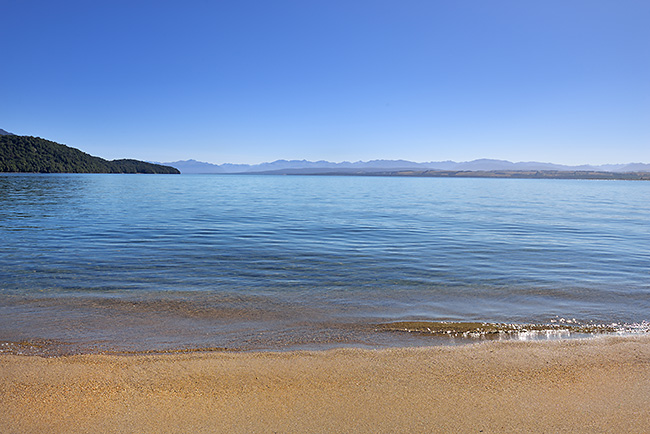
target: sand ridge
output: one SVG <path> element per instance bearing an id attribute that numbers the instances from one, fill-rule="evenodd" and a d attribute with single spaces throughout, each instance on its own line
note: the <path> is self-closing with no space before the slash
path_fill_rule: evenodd
<path id="1" fill-rule="evenodd" d="M 540 342 L 490 342 L 454 347 L 398 348 L 377 350 L 345 349 L 318 351 L 235 353 L 226 352 L 132 356 L 84 355 L 50 358 L 8 355 L 0 355 L 0 428 L 6 433 L 125 432 L 196 433 L 221 432 L 261 433 L 282 432 L 573 432 L 650 432 L 650 336 L 638 336 Z"/>

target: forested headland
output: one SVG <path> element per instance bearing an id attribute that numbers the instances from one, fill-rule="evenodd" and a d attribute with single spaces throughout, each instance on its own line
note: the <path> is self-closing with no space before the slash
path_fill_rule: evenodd
<path id="1" fill-rule="evenodd" d="M 99 157 L 92 156 L 75 148 L 37 137 L 10 135 L 0 135 L 0 172 L 55 173 L 132 173 L 155 174 L 179 174 L 178 169 L 168 166 L 160 165 L 132 159 L 121 159 L 109 161 Z"/>

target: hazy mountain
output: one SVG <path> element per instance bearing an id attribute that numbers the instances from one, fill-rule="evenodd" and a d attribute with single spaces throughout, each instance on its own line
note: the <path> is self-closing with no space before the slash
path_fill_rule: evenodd
<path id="1" fill-rule="evenodd" d="M 480 159 L 467 162 L 457 163 L 451 170 L 489 171 L 501 170 L 518 171 L 528 171 L 532 170 L 543 171 L 615 171 L 625 165 L 610 165 L 606 168 L 605 166 L 594 166 L 588 165 L 570 166 L 551 163 L 533 162 L 518 162 L 514 163 L 506 160 Z"/>
<path id="2" fill-rule="evenodd" d="M 280 160 L 252 165 L 227 163 L 219 165 L 191 160 L 160 163 L 177 168 L 183 173 L 241 173 L 268 172 L 282 170 L 292 170 L 315 169 L 332 169 L 336 171 L 347 169 L 355 170 L 362 169 L 366 171 L 378 171 L 412 169 L 425 170 L 430 169 L 447 170 L 458 164 L 453 162 L 419 163 L 402 160 L 379 160 L 335 163 L 326 161 L 290 160 Z"/>
<path id="3" fill-rule="evenodd" d="M 0 136 L 5 135 L 13 135 L 15 134 L 6 131 L 2 129 L 0 129 Z"/>
<path id="4" fill-rule="evenodd" d="M 624 172 L 650 172 L 650 164 L 640 163 L 631 163 L 626 165 L 619 169 L 619 171 Z"/>
<path id="5" fill-rule="evenodd" d="M 501 170 L 514 171 L 587 171 L 626 172 L 650 171 L 650 164 L 637 163 L 631 164 L 614 164 L 595 166 L 587 165 L 571 166 L 538 162 L 520 162 L 514 163 L 506 160 L 486 159 L 479 159 L 466 162 L 445 161 L 420 163 L 403 160 L 378 160 L 336 163 L 327 161 L 289 160 L 281 160 L 253 165 L 224 163 L 220 165 L 190 160 L 162 163 L 162 164 L 174 167 L 187 174 L 198 173 L 324 173 L 367 173 L 406 170 L 445 170 L 468 171 L 497 171 Z"/>
<path id="6" fill-rule="evenodd" d="M 172 163 L 161 163 L 169 166 L 174 167 L 182 173 L 225 173 L 221 166 L 208 163 L 204 162 L 200 162 L 195 160 L 185 160 Z"/>

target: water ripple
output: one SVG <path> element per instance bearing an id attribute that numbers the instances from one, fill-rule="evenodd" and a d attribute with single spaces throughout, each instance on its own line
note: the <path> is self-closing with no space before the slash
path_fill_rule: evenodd
<path id="1" fill-rule="evenodd" d="M 324 323 L 355 324 L 409 320 L 544 324 L 556 316 L 600 323 L 640 324 L 650 319 L 650 231 L 646 217 L 650 214 L 650 183 L 531 180 L 234 176 L 0 175 L 0 306 L 4 315 L 0 323 L 0 337 L 17 333 L 15 323 L 23 324 L 23 332 L 40 330 L 38 338 L 85 336 L 93 333 L 109 341 L 123 335 L 109 320 L 116 305 L 102 305 L 106 323 L 98 322 L 93 332 L 55 332 L 60 326 L 47 321 L 47 315 L 62 321 L 74 312 L 72 300 L 147 298 L 153 308 L 140 313 L 179 319 L 172 302 L 179 293 L 214 297 L 207 308 L 221 297 L 255 297 L 255 306 L 244 303 L 241 309 L 266 313 L 255 320 L 264 330 L 293 330 L 303 338 L 318 333 L 303 324 Z M 227 325 L 207 315 L 188 317 L 195 334 L 170 326 L 167 342 L 191 341 L 217 345 L 237 341 L 237 331 L 252 319 L 232 322 L 227 335 Z M 38 301 L 29 309 L 15 307 L 12 296 Z M 52 299 L 66 300 L 64 304 L 49 303 Z"/>

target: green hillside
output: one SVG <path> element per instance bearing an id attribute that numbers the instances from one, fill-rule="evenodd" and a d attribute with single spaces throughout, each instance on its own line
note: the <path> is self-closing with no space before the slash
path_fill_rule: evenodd
<path id="1" fill-rule="evenodd" d="M 0 135 L 0 172 L 62 173 L 137 173 L 160 174 L 179 174 L 178 170 L 172 167 L 154 164 L 136 160 L 124 159 L 110 161 L 84 153 L 80 150 L 37 137 L 9 135 Z"/>

